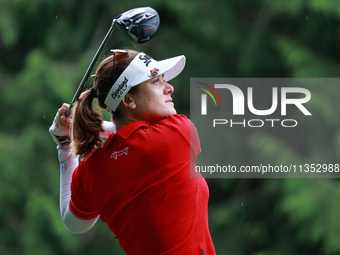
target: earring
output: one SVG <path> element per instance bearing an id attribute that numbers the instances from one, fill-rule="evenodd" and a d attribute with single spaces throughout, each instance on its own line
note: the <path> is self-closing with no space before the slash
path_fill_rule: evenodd
<path id="1" fill-rule="evenodd" d="M 129 107 L 132 109 L 133 109 L 137 106 L 134 104 Z"/>

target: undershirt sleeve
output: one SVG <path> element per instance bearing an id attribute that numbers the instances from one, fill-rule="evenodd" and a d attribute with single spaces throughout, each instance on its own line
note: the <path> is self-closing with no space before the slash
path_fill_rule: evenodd
<path id="1" fill-rule="evenodd" d="M 65 226 L 69 232 L 76 234 L 83 233 L 87 231 L 92 228 L 92 226 L 97 222 L 98 217 L 94 218 L 90 220 L 83 220 L 78 218 L 70 212 L 69 204 L 71 197 L 71 183 L 73 172 L 77 168 L 78 164 L 78 158 L 70 154 L 68 150 L 62 149 L 58 149 L 58 156 L 60 163 L 60 211 L 62 220 Z"/>

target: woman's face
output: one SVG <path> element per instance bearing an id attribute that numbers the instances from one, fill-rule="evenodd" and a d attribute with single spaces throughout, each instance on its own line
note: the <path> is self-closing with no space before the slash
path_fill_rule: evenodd
<path id="1" fill-rule="evenodd" d="M 171 85 L 164 81 L 163 75 L 159 75 L 138 85 L 138 89 L 136 94 L 131 94 L 134 100 L 135 104 L 134 114 L 143 120 L 153 123 L 160 121 L 168 116 L 176 113 L 172 100 L 171 96 L 174 90 L 174 89 Z"/>

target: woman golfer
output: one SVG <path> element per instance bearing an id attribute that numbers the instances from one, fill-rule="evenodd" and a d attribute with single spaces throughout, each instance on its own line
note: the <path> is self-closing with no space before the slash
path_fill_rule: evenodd
<path id="1" fill-rule="evenodd" d="M 187 255 L 216 254 L 208 227 L 208 213 L 207 209 L 209 194 L 208 186 L 203 178 L 192 178 L 189 170 L 194 169 L 196 157 L 201 150 L 196 128 L 185 116 L 177 114 L 171 97 L 174 89 L 167 81 L 177 76 L 185 66 L 185 56 L 180 56 L 160 61 L 155 60 L 141 52 L 117 50 L 100 64 L 95 74 L 93 88 L 82 93 L 74 107 L 70 120 L 65 115 L 69 105 L 65 104 L 59 109 L 52 126 L 61 129 L 64 136 L 70 136 L 68 126 L 71 127 L 71 145 L 58 145 L 58 155 L 61 173 L 60 196 L 61 217 L 66 227 L 71 233 L 82 233 L 89 230 L 96 222 L 99 216 L 102 221 L 106 222 L 119 241 L 122 248 L 128 255 L 179 254 Z M 98 105 L 112 114 L 115 130 L 105 127 L 101 116 L 92 106 L 94 97 L 98 99 Z M 105 132 L 110 133 L 105 143 L 101 139 Z M 56 135 L 52 130 L 52 134 L 57 142 Z M 80 164 L 77 157 L 72 155 L 80 156 Z"/>

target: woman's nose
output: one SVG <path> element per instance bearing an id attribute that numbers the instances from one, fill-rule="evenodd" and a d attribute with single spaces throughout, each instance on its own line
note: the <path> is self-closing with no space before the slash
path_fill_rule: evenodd
<path id="1" fill-rule="evenodd" d="M 174 87 L 168 83 L 166 81 L 165 84 L 166 82 L 165 89 L 165 94 L 172 94 L 174 91 Z"/>

